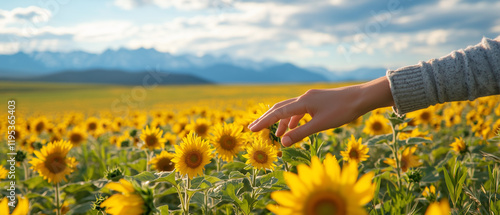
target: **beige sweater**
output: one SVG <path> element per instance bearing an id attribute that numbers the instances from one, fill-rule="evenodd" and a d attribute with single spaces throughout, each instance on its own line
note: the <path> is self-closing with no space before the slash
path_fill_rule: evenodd
<path id="1" fill-rule="evenodd" d="M 493 40 L 484 38 L 478 45 L 468 47 L 464 50 L 454 51 L 448 55 L 438 59 L 434 59 L 411 66 L 401 68 L 393 71 L 391 70 L 387 71 L 387 75 L 395 104 L 394 109 L 397 114 L 400 115 L 439 103 L 454 101 L 473 100 L 479 97 L 500 94 L 500 36 Z"/>

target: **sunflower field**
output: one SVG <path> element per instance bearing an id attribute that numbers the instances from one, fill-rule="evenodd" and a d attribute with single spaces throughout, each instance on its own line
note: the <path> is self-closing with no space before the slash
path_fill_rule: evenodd
<path id="1" fill-rule="evenodd" d="M 0 114 L 1 152 L 0 171 L 1 187 L 0 214 L 226 214 L 470 214 L 500 214 L 500 155 L 498 130 L 500 126 L 500 97 L 492 96 L 469 102 L 456 102 L 437 105 L 399 117 L 389 108 L 375 110 L 344 126 L 314 134 L 287 148 L 281 146 L 279 137 L 274 135 L 278 124 L 258 132 L 251 132 L 246 126 L 259 117 L 275 102 L 282 99 L 221 100 L 205 106 L 195 102 L 169 108 L 138 109 L 117 115 L 107 110 L 41 112 L 10 109 Z M 299 124 L 307 123 L 311 118 L 307 114 Z"/>

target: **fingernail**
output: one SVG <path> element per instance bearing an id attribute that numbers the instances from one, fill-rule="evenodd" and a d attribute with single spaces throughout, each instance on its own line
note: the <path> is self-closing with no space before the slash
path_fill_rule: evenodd
<path id="1" fill-rule="evenodd" d="M 289 136 L 285 136 L 282 138 L 282 142 L 283 146 L 287 147 L 291 145 L 292 141 L 290 137 Z"/>

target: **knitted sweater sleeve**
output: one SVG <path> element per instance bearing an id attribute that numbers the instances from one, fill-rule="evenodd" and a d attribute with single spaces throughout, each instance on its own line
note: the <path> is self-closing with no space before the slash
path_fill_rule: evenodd
<path id="1" fill-rule="evenodd" d="M 398 115 L 402 115 L 409 112 L 425 108 L 434 104 L 454 101 L 473 100 L 479 97 L 491 95 L 500 94 L 500 37 L 494 40 L 484 38 L 478 45 L 468 47 L 464 50 L 454 51 L 448 55 L 438 59 L 434 59 L 411 66 L 401 68 L 393 71 L 389 70 L 387 73 L 395 106 L 393 108 Z"/>

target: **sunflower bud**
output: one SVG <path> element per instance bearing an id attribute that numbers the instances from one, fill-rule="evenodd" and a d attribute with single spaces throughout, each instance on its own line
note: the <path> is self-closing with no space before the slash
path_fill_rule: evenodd
<path id="1" fill-rule="evenodd" d="M 124 177 L 123 172 L 119 167 L 116 167 L 110 170 L 108 169 L 105 174 L 107 176 L 105 176 L 108 180 L 115 181 L 115 182 L 119 180 Z"/>

